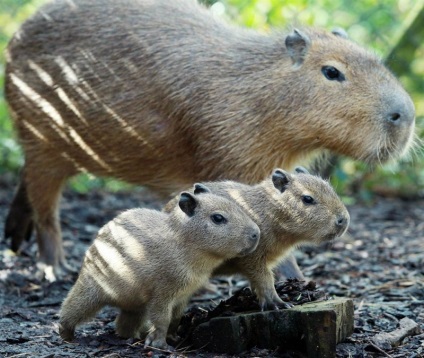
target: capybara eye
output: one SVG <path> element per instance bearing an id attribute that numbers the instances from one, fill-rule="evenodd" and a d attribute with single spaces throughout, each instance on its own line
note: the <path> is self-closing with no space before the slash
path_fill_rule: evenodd
<path id="1" fill-rule="evenodd" d="M 315 202 L 314 198 L 308 195 L 302 195 L 302 201 L 306 204 L 314 204 Z"/>
<path id="2" fill-rule="evenodd" d="M 327 79 L 333 81 L 335 80 L 340 82 L 345 80 L 345 77 L 343 73 L 342 73 L 336 68 L 332 66 L 323 66 L 321 71 Z"/>
<path id="3" fill-rule="evenodd" d="M 215 214 L 211 215 L 211 218 L 214 223 L 219 225 L 224 224 L 227 222 L 227 219 L 223 216 L 220 214 Z"/>

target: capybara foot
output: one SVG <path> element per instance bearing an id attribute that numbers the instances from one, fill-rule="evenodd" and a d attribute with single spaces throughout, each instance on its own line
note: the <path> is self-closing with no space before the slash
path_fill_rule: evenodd
<path id="1" fill-rule="evenodd" d="M 11 238 L 11 242 L 10 247 L 13 252 L 18 252 L 23 241 L 29 241 L 32 234 L 33 229 L 32 212 L 16 212 L 16 208 L 12 208 L 7 217 L 5 223 L 4 235 L 5 239 Z"/>
<path id="2" fill-rule="evenodd" d="M 272 298 L 267 298 L 262 302 L 260 302 L 260 307 L 261 311 L 276 310 L 283 309 L 287 309 L 293 307 L 293 305 L 289 303 L 285 302 L 278 297 L 277 296 Z"/>
<path id="3" fill-rule="evenodd" d="M 59 324 L 59 333 L 62 339 L 69 342 L 73 340 L 74 338 L 74 329 L 65 328 L 63 325 L 64 324 Z"/>
<path id="4" fill-rule="evenodd" d="M 158 334 L 154 334 L 157 332 L 152 332 L 147 335 L 145 342 L 145 346 L 156 348 L 163 350 L 170 351 L 174 351 L 175 349 L 171 346 L 166 343 L 166 341 L 165 337 L 159 336 Z"/>
<path id="5" fill-rule="evenodd" d="M 42 281 L 45 280 L 51 283 L 61 279 L 68 273 L 73 271 L 70 266 L 63 262 L 59 265 L 53 266 L 55 265 L 49 265 L 42 262 L 37 262 L 37 269 L 36 278 Z"/>

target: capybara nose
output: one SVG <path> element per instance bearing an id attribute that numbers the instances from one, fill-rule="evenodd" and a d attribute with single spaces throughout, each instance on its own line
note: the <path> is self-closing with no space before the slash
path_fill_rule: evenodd
<path id="1" fill-rule="evenodd" d="M 338 214 L 336 218 L 336 226 L 338 231 L 338 235 L 341 236 L 346 230 L 349 224 L 349 217 L 342 214 Z"/>
<path id="2" fill-rule="evenodd" d="M 414 122 L 415 116 L 415 108 L 413 103 L 408 96 L 404 98 L 399 99 L 392 102 L 389 107 L 389 112 L 386 118 L 389 123 L 393 125 L 400 126 L 410 126 Z"/>
<path id="3" fill-rule="evenodd" d="M 260 229 L 257 227 L 256 227 L 252 229 L 251 236 L 251 240 L 254 241 L 259 241 L 260 237 Z"/>
<path id="4" fill-rule="evenodd" d="M 253 252 L 256 248 L 259 242 L 260 236 L 260 231 L 258 227 L 253 227 L 255 228 L 251 228 L 251 230 L 249 234 L 250 242 L 251 245 L 250 252 Z"/>

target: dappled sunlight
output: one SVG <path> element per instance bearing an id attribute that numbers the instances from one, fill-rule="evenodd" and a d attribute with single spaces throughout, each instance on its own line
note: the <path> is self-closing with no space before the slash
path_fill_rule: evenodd
<path id="1" fill-rule="evenodd" d="M 26 120 L 22 120 L 21 122 L 25 128 L 26 128 L 36 137 L 40 140 L 47 144 L 48 143 L 49 143 L 48 139 L 36 128 Z"/>
<path id="2" fill-rule="evenodd" d="M 54 61 L 55 61 L 58 66 L 62 69 L 62 73 L 67 81 L 71 86 L 75 86 L 78 85 L 79 81 L 77 74 L 74 71 L 67 63 L 63 57 L 59 56 L 57 56 Z"/>
<path id="3" fill-rule="evenodd" d="M 88 274 L 110 295 L 115 298 L 119 297 L 120 292 L 115 292 L 115 289 L 120 286 L 115 282 L 123 281 L 123 285 L 133 285 L 138 281 L 133 269 L 128 265 L 133 261 L 130 261 L 126 258 L 113 246 L 97 239 L 93 244 L 93 247 L 88 250 L 87 255 L 88 265 L 85 265 L 83 269 Z M 96 256 L 92 254 L 96 252 Z"/>
<path id="4" fill-rule="evenodd" d="M 91 148 L 74 129 L 70 127 L 68 130 L 69 130 L 70 135 L 74 140 L 76 144 L 78 144 L 81 148 L 86 153 L 102 167 L 107 170 L 107 171 L 112 172 L 112 168 L 97 155 Z"/>
<path id="5" fill-rule="evenodd" d="M 148 148 L 154 149 L 154 146 L 149 142 L 139 135 L 133 127 L 128 124 L 125 120 L 109 107 L 106 104 L 102 103 L 103 106 L 107 113 L 109 113 L 121 126 L 121 128 L 135 138 L 144 145 L 150 147 Z"/>
<path id="6" fill-rule="evenodd" d="M 137 233 L 131 232 L 125 226 L 114 223 L 116 219 L 107 223 L 107 227 L 110 231 L 110 235 L 112 238 L 121 239 L 126 243 L 123 245 L 122 250 L 127 258 L 132 260 L 131 262 L 135 264 L 146 259 L 145 251 L 142 242 L 136 236 Z M 134 227 L 141 232 L 145 229 L 148 233 L 149 229 L 143 222 L 133 222 Z M 99 231 L 99 235 L 101 235 L 103 231 Z"/>
<path id="7" fill-rule="evenodd" d="M 94 258 L 91 254 L 90 249 L 86 255 L 86 270 L 87 270 L 86 274 L 89 275 L 92 280 L 94 280 L 103 291 L 107 295 L 113 299 L 118 299 L 119 295 L 114 288 L 110 286 L 108 278 L 110 269 L 109 265 L 108 265 L 101 261 Z"/>
<path id="8" fill-rule="evenodd" d="M 65 142 L 70 143 L 70 138 L 81 148 L 83 152 L 89 156 L 100 166 L 108 172 L 112 172 L 112 168 L 97 154 L 77 132 L 74 128 L 67 124 L 57 109 L 47 100 L 38 93 L 25 82 L 19 78 L 16 74 L 11 73 L 10 78 L 12 82 L 24 96 L 32 102 L 55 123 L 52 126 L 59 135 Z M 50 87 L 54 87 L 54 82 L 51 76 L 33 61 L 29 61 L 29 67 L 36 73 L 43 83 Z M 86 121 L 67 95 L 64 90 L 57 86 L 56 92 L 65 105 L 72 110 L 74 114 L 86 124 Z M 34 128 L 36 127 L 26 122 L 25 127 L 29 129 L 38 138 L 43 138 L 43 142 L 47 142 L 47 138 Z M 69 136 L 65 133 L 68 132 Z"/>
<path id="9" fill-rule="evenodd" d="M 45 99 L 30 87 L 27 83 L 22 80 L 15 74 L 11 72 L 10 77 L 13 84 L 19 89 L 21 93 L 29 99 L 51 119 L 55 122 L 55 124 L 62 128 L 65 126 L 64 121 L 62 117 L 58 111 Z M 65 136 L 62 136 L 63 139 L 68 140 Z"/>
<path id="10" fill-rule="evenodd" d="M 67 107 L 71 109 L 78 118 L 87 125 L 87 121 L 86 120 L 79 111 L 63 89 L 56 85 L 55 90 L 61 100 L 65 103 Z M 42 81 L 49 87 L 54 87 L 54 82 L 51 76 L 45 71 L 35 63 L 32 61 L 28 61 L 29 67 L 35 71 L 39 76 Z"/>
<path id="11" fill-rule="evenodd" d="M 89 172 L 88 169 L 83 166 L 65 152 L 61 152 L 61 156 L 68 161 L 72 163 L 73 163 L 74 167 L 79 171 L 77 172 L 87 173 Z"/>
<path id="12" fill-rule="evenodd" d="M 243 197 L 242 192 L 241 194 L 240 190 L 234 189 L 229 189 L 228 192 L 229 196 L 235 201 L 245 210 L 249 213 L 254 220 L 258 222 L 260 221 L 260 217 L 252 208 L 246 201 Z"/>

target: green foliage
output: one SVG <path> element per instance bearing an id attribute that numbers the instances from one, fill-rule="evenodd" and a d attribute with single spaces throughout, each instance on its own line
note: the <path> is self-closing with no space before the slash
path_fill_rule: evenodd
<path id="1" fill-rule="evenodd" d="M 345 29 L 353 40 L 372 49 L 382 57 L 386 57 L 398 43 L 408 43 L 409 36 L 414 36 L 406 31 L 412 20 L 407 17 L 424 6 L 424 0 L 364 0 L 360 1 L 338 0 L 203 0 L 215 13 L 241 25 L 256 28 L 262 31 L 268 31 L 272 28 L 285 28 L 307 26 L 315 26 L 327 28 L 341 27 Z M 369 199 L 374 191 L 384 191 L 412 195 L 424 190 L 424 163 L 419 152 L 410 160 L 377 168 L 372 171 L 363 164 L 343 159 L 334 174 L 333 181 L 340 193 L 351 194 L 364 199 Z M 16 142 L 11 122 L 8 116 L 3 91 L 4 57 L 3 53 L 8 41 L 22 22 L 47 0 L 1 0 L 0 5 L 0 171 L 16 171 L 22 164 L 22 155 Z M 393 54 L 396 62 L 404 58 L 408 61 L 400 71 L 396 71 L 405 87 L 412 96 L 416 105 L 418 133 L 423 138 L 424 95 L 424 48 L 421 44 L 421 35 L 418 41 L 411 39 L 413 51 L 407 46 L 401 46 L 402 51 Z M 71 181 L 73 187 L 80 191 L 85 191 L 91 187 L 106 186 L 120 188 L 122 183 L 100 179 L 85 175 Z"/>
<path id="2" fill-rule="evenodd" d="M 71 179 L 69 185 L 75 190 L 81 193 L 86 193 L 92 189 L 96 189 L 103 188 L 108 191 L 115 192 L 122 190 L 128 190 L 134 186 L 118 180 L 112 179 L 102 178 L 96 177 L 90 174 L 86 174 L 84 173 L 72 178 Z"/>
<path id="3" fill-rule="evenodd" d="M 0 173 L 7 171 L 17 171 L 22 165 L 22 153 L 19 146 L 16 141 L 11 121 L 8 114 L 7 106 L 4 99 L 4 82 L 5 50 L 8 42 L 15 31 L 19 28 L 20 24 L 38 8 L 43 3 L 47 0 L 1 0 L 0 7 Z"/>

